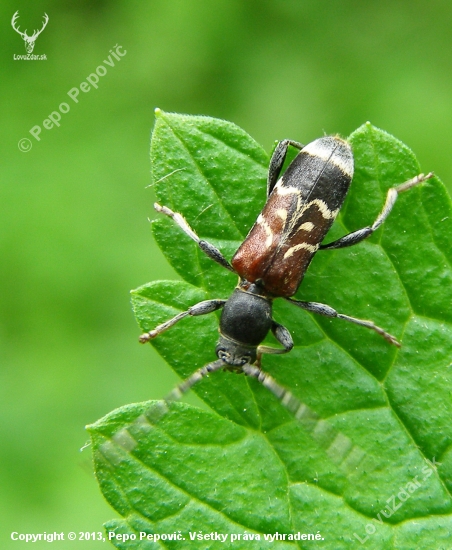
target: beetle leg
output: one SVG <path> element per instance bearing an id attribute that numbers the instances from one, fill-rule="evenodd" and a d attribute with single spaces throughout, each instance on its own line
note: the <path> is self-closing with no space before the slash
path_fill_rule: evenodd
<path id="1" fill-rule="evenodd" d="M 333 318 L 343 319 L 347 321 L 373 330 L 384 338 L 390 343 L 400 348 L 400 344 L 395 337 L 390 334 L 383 329 L 376 325 L 372 321 L 355 318 L 344 314 L 338 313 L 335 309 L 325 304 L 314 302 L 307 302 L 285 298 L 289 302 L 308 311 L 318 314 Z"/>
<path id="2" fill-rule="evenodd" d="M 177 225 L 182 229 L 182 231 L 198 244 L 202 251 L 210 258 L 225 268 L 235 273 L 235 270 L 222 254 L 215 246 L 208 242 L 199 238 L 182 215 L 174 212 L 166 206 L 162 206 L 157 203 L 154 203 L 154 208 L 158 211 L 172 218 Z"/>
<path id="3" fill-rule="evenodd" d="M 348 234 L 341 238 L 325 245 L 321 245 L 319 249 L 321 250 L 342 248 L 354 245 L 360 242 L 369 236 L 381 226 L 387 218 L 391 211 L 398 197 L 398 194 L 409 189 L 414 186 L 427 180 L 435 176 L 432 172 L 426 175 L 421 174 L 395 187 L 389 189 L 384 206 L 373 225 L 358 230 Z"/>
<path id="4" fill-rule="evenodd" d="M 291 145 L 296 148 L 300 150 L 305 146 L 293 140 L 286 139 L 279 142 L 273 152 L 270 163 L 268 172 L 267 189 L 267 196 L 269 196 L 278 180 L 280 173 L 284 163 L 289 145 Z"/>
<path id="5" fill-rule="evenodd" d="M 186 311 L 180 313 L 171 319 L 159 325 L 154 329 L 148 332 L 142 334 L 139 338 L 140 343 L 145 343 L 172 327 L 179 321 L 189 315 L 194 316 L 207 314 L 217 310 L 224 306 L 226 300 L 216 299 L 218 300 L 208 300 L 200 302 L 191 307 Z"/>
<path id="6" fill-rule="evenodd" d="M 272 320 L 272 325 L 271 330 L 275 337 L 278 341 L 283 347 L 283 349 L 279 348 L 275 348 L 268 346 L 258 346 L 257 351 L 257 360 L 256 364 L 260 367 L 261 362 L 261 358 L 263 354 L 282 354 L 290 352 L 293 347 L 293 342 L 292 338 L 288 329 Z"/>

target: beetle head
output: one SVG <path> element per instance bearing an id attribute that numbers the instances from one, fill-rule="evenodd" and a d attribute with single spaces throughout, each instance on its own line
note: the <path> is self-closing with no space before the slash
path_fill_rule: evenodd
<path id="1" fill-rule="evenodd" d="M 216 351 L 217 356 L 222 360 L 224 364 L 229 366 L 231 368 L 224 367 L 229 370 L 235 370 L 240 371 L 242 366 L 245 364 L 254 364 L 257 358 L 257 347 L 253 346 L 246 346 L 228 338 L 221 334 L 217 344 Z"/>

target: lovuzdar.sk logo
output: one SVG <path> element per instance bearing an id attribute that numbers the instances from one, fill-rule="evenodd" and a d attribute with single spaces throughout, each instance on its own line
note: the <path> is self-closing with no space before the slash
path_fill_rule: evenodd
<path id="1" fill-rule="evenodd" d="M 27 35 L 27 28 L 23 33 L 20 29 L 19 25 L 16 24 L 19 18 L 19 11 L 16 11 L 12 17 L 11 24 L 14 30 L 21 36 L 24 41 L 27 55 L 14 55 L 14 59 L 39 60 L 43 60 L 47 59 L 46 55 L 32 55 L 34 48 L 36 40 L 45 28 L 49 20 L 48 16 L 45 12 L 42 26 L 40 30 L 34 30 L 32 35 Z"/>

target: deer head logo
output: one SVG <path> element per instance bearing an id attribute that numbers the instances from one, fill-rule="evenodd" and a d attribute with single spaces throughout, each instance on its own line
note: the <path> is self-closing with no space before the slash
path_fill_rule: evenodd
<path id="1" fill-rule="evenodd" d="M 44 20 L 42 28 L 39 30 L 35 30 L 31 36 L 27 36 L 27 29 L 23 32 L 19 31 L 19 26 L 16 26 L 17 19 L 19 18 L 19 11 L 16 11 L 12 19 L 11 23 L 14 30 L 21 35 L 25 43 L 26 53 L 32 53 L 34 48 L 36 39 L 46 26 L 48 22 L 49 18 L 47 14 L 44 14 Z"/>

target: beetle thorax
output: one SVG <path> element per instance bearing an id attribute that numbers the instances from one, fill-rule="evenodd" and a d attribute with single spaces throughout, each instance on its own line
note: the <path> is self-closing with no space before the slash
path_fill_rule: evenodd
<path id="1" fill-rule="evenodd" d="M 272 326 L 272 301 L 260 294 L 260 288 L 256 285 L 249 285 L 247 290 L 237 287 L 224 306 L 220 322 L 220 338 L 217 348 L 217 355 L 229 365 L 239 366 L 245 363 L 254 363 L 256 359 L 257 347 L 264 339 Z"/>

